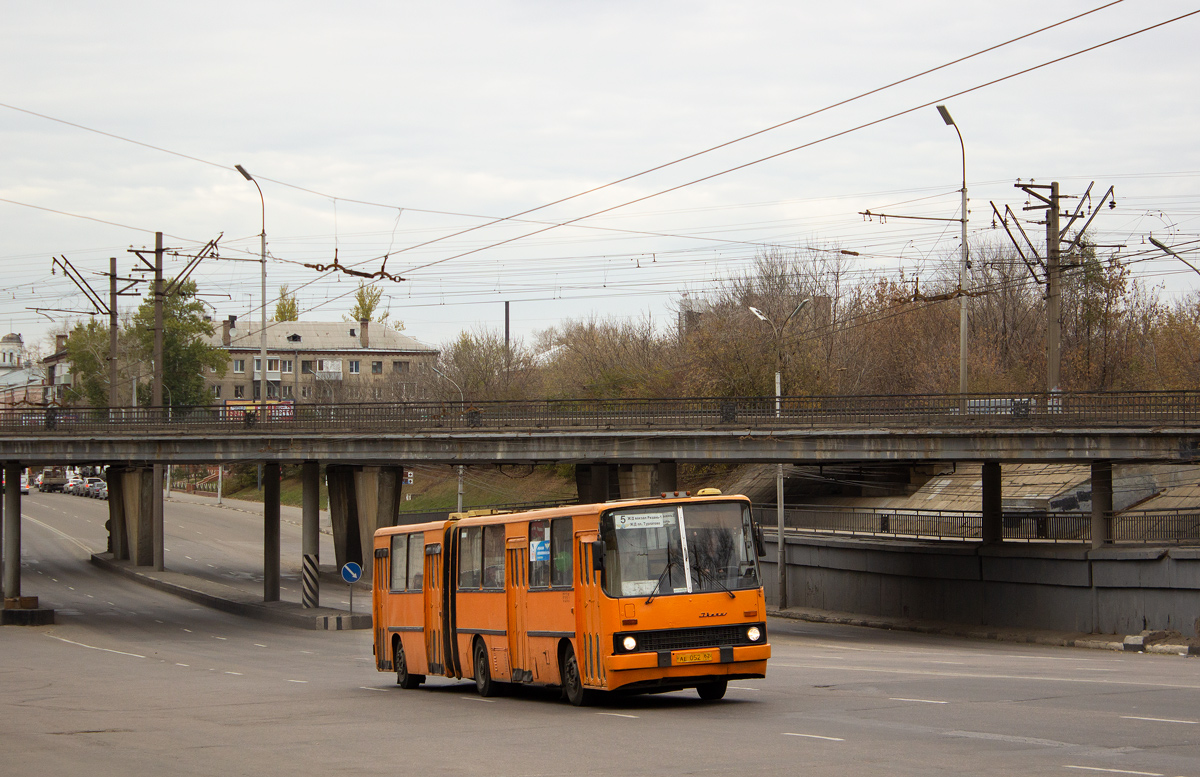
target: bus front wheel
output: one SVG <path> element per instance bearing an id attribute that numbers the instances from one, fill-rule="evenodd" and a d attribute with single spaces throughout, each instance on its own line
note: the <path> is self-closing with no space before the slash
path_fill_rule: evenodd
<path id="1" fill-rule="evenodd" d="M 424 676 L 409 673 L 407 668 L 406 659 L 401 641 L 397 639 L 394 650 L 393 665 L 397 674 L 397 684 L 404 689 L 411 689 L 416 688 L 425 680 Z"/>
<path id="2" fill-rule="evenodd" d="M 483 697 L 497 696 L 499 692 L 499 684 L 492 679 L 486 647 L 485 647 L 481 638 L 475 644 L 473 661 L 475 678 L 478 694 Z"/>
<path id="3" fill-rule="evenodd" d="M 697 692 L 700 698 L 705 701 L 714 701 L 722 699 L 726 692 L 728 683 L 728 680 L 718 680 L 697 686 Z"/>
<path id="4" fill-rule="evenodd" d="M 575 706 L 587 706 L 593 703 L 595 695 L 594 691 L 584 688 L 582 682 L 578 664 L 572 645 L 567 644 L 563 651 L 563 658 L 561 666 L 563 689 L 564 696 L 568 702 Z"/>

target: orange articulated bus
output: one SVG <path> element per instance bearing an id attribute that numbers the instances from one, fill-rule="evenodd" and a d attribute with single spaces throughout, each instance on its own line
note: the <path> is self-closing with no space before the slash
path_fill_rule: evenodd
<path id="1" fill-rule="evenodd" d="M 394 671 L 402 688 L 416 688 L 429 675 L 474 679 L 480 695 L 492 696 L 508 684 L 556 685 L 573 705 L 587 704 L 601 691 L 654 693 L 695 687 L 703 700 L 721 699 L 729 680 L 764 677 L 770 652 L 765 624 L 765 603 L 757 559 L 763 547 L 747 498 L 705 488 L 694 497 L 681 495 L 487 515 L 453 515 L 446 521 L 381 529 L 375 533 L 373 601 L 374 649 L 378 671 Z"/>

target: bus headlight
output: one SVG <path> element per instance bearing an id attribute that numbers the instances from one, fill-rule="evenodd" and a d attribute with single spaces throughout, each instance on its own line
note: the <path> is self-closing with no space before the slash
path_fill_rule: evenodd
<path id="1" fill-rule="evenodd" d="M 622 645 L 626 651 L 633 652 L 637 647 L 637 640 L 632 636 L 626 636 L 623 640 Z"/>
<path id="2" fill-rule="evenodd" d="M 760 640 L 762 636 L 761 630 L 756 626 L 752 626 L 747 629 L 747 638 L 752 642 L 756 642 Z"/>

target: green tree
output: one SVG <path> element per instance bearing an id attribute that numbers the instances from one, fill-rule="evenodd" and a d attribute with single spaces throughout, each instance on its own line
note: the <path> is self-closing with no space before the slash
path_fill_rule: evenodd
<path id="1" fill-rule="evenodd" d="M 73 377 L 71 401 L 83 401 L 94 407 L 104 407 L 108 405 L 109 376 L 108 372 L 109 338 L 108 327 L 95 319 L 91 319 L 84 323 L 78 323 L 70 331 L 67 342 L 67 352 L 71 365 Z"/>
<path id="2" fill-rule="evenodd" d="M 197 288 L 195 281 L 187 280 L 164 298 L 163 321 L 163 358 L 164 404 L 175 406 L 191 406 L 207 404 L 212 398 L 210 389 L 205 386 L 203 372 L 211 368 L 223 377 L 226 369 L 227 353 L 220 347 L 209 345 L 204 338 L 213 334 L 213 325 L 205 319 L 203 305 L 195 296 Z M 138 309 L 132 320 L 131 332 L 138 356 L 142 360 L 144 377 L 151 375 L 154 337 L 154 303 L 148 298 Z M 151 388 L 148 382 L 138 390 L 144 405 L 148 404 Z"/>
<path id="3" fill-rule="evenodd" d="M 345 320 L 353 322 L 368 321 L 386 324 L 398 331 L 404 331 L 404 323 L 399 320 L 389 321 L 390 309 L 380 309 L 383 301 L 383 288 L 360 281 L 354 297 L 355 303 L 349 314 L 345 316 Z"/>
<path id="4" fill-rule="evenodd" d="M 288 285 L 285 284 L 280 287 L 278 300 L 275 309 L 273 320 L 277 322 L 294 321 L 299 321 L 299 305 L 295 293 L 289 293 Z"/>

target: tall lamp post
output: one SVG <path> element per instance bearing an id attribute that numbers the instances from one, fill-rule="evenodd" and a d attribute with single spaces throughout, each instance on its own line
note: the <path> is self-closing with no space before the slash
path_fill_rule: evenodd
<path id="1" fill-rule="evenodd" d="M 463 509 L 464 483 L 464 466 L 459 463 L 458 468 L 457 513 L 462 513 Z M 465 410 L 465 396 L 460 385 L 435 367 L 430 366 L 434 372 L 448 381 L 458 389 L 460 393 L 460 407 Z"/>
<path id="2" fill-rule="evenodd" d="M 781 461 L 777 466 L 776 490 L 777 504 L 777 569 L 778 606 L 781 611 L 787 607 L 787 580 L 785 550 L 784 476 L 784 465 Z M 806 298 L 790 313 L 781 325 L 777 326 L 764 314 L 755 307 L 748 307 L 752 314 L 772 327 L 775 339 L 776 362 L 775 379 L 775 414 L 778 419 L 781 414 L 781 386 L 782 348 L 782 335 L 789 322 L 809 303 L 810 299 Z"/>
<path id="3" fill-rule="evenodd" d="M 962 168 L 963 172 L 961 194 L 961 258 L 959 287 L 960 299 L 960 358 L 959 393 L 965 395 L 968 390 L 968 370 L 967 365 L 968 343 L 968 298 L 965 293 L 968 282 L 968 272 L 969 264 L 967 238 L 967 226 L 968 222 L 965 147 L 960 130 L 944 105 L 937 105 L 937 109 L 946 125 L 953 126 L 959 139 L 962 152 Z"/>
<path id="4" fill-rule="evenodd" d="M 267 345 L 266 322 L 267 293 L 266 278 L 266 243 L 265 220 L 265 201 L 261 188 L 257 182 L 246 170 L 242 165 L 238 164 L 234 167 L 245 179 L 253 183 L 258 191 L 262 208 L 262 230 L 260 236 L 261 284 L 262 301 L 260 323 L 261 328 L 260 335 L 260 420 L 265 422 L 267 418 Z"/>

